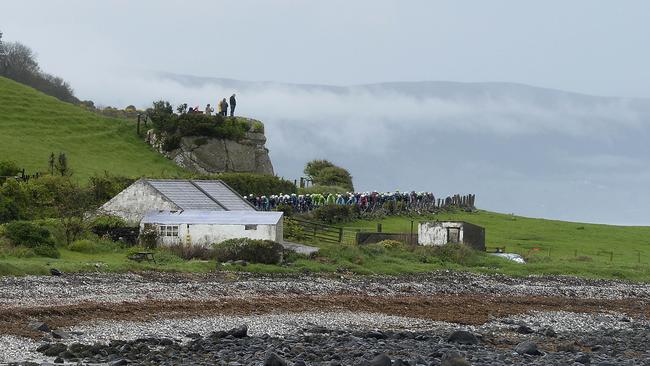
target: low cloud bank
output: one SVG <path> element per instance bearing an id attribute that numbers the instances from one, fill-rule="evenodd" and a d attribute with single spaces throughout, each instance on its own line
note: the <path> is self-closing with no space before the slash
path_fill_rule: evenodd
<path id="1" fill-rule="evenodd" d="M 650 178 L 640 173 L 648 168 L 647 127 L 645 123 L 650 115 L 650 103 L 644 100 L 592 97 L 512 85 L 505 91 L 497 85 L 481 84 L 480 91 L 465 95 L 456 90 L 446 95 L 442 86 L 437 84 L 435 96 L 421 84 L 415 92 L 412 86 L 401 91 L 400 85 L 339 87 L 289 85 L 278 83 L 252 83 L 212 79 L 169 77 L 151 74 L 105 79 L 100 90 L 81 90 L 101 104 L 119 106 L 131 104 L 146 107 L 154 100 L 161 99 L 203 107 L 233 93 L 238 95 L 237 113 L 265 122 L 269 148 L 277 173 L 291 179 L 299 177 L 304 163 L 313 158 L 328 158 L 350 169 L 360 190 L 383 190 L 406 189 L 429 190 L 443 194 L 462 192 L 478 193 L 480 207 L 537 216 L 600 222 L 637 223 L 650 219 L 650 214 L 640 218 L 636 210 L 615 202 L 606 207 L 595 203 L 605 195 L 622 198 L 642 192 L 641 184 L 650 183 Z M 464 84 L 463 89 L 472 90 L 472 85 Z M 610 176 L 614 170 L 620 179 Z"/>

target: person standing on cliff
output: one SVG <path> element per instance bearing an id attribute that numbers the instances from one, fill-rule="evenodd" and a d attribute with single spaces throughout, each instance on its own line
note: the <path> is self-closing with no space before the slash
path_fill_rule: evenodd
<path id="1" fill-rule="evenodd" d="M 234 113 L 236 105 L 236 101 L 235 94 L 233 94 L 230 98 L 230 110 L 231 108 L 230 116 L 233 117 L 234 117 Z"/>
<path id="2" fill-rule="evenodd" d="M 207 104 L 205 111 L 205 113 L 206 115 L 211 116 L 212 114 L 213 111 L 214 113 L 214 108 L 212 108 L 210 104 Z"/>
<path id="3" fill-rule="evenodd" d="M 226 100 L 226 98 L 223 98 L 221 102 L 220 101 L 222 113 L 223 116 L 227 116 L 228 114 L 228 103 Z"/>

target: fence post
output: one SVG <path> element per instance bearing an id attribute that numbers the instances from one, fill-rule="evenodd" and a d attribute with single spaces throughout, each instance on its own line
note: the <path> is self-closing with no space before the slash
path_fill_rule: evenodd
<path id="1" fill-rule="evenodd" d="M 377 232 L 380 233 L 382 232 L 382 225 L 381 223 L 377 223 Z"/>
<path id="2" fill-rule="evenodd" d="M 140 136 L 140 127 L 141 119 L 141 115 L 140 112 L 137 116 L 137 135 Z"/>
<path id="3" fill-rule="evenodd" d="M 548 251 L 548 255 L 546 256 L 550 257 L 551 255 L 551 248 L 549 247 Z"/>
<path id="4" fill-rule="evenodd" d="M 411 220 L 410 233 L 409 240 L 409 244 L 412 245 L 414 244 L 413 235 L 414 226 L 414 222 L 415 221 Z"/>
<path id="5" fill-rule="evenodd" d="M 343 238 L 343 228 L 339 228 L 339 243 L 341 243 Z"/>

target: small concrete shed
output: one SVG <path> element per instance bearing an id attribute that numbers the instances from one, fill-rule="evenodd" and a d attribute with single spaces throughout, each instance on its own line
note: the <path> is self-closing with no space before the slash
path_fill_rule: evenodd
<path id="1" fill-rule="evenodd" d="M 235 238 L 244 238 L 270 240 L 283 243 L 283 212 L 232 211 L 188 210 L 186 211 L 153 211 L 146 213 L 140 224 L 141 230 L 153 226 L 159 234 L 158 245 L 170 245 L 181 244 L 205 246 Z"/>
<path id="2" fill-rule="evenodd" d="M 420 222 L 418 226 L 418 245 L 435 245 L 440 246 L 452 243 L 462 243 L 476 250 L 485 251 L 485 228 L 470 223 L 459 221 L 436 221 L 434 222 Z"/>

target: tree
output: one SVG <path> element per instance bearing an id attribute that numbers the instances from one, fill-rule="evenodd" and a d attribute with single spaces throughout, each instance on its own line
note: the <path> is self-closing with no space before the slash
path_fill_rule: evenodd
<path id="1" fill-rule="evenodd" d="M 63 183 L 55 193 L 54 202 L 54 207 L 58 217 L 61 221 L 66 239 L 67 244 L 69 244 L 77 239 L 77 238 L 84 230 L 86 226 L 86 221 L 88 217 L 86 214 L 93 206 L 92 194 L 88 188 L 82 187 L 74 183 L 69 177 L 65 177 Z"/>
<path id="2" fill-rule="evenodd" d="M 353 191 L 353 186 L 352 177 L 347 170 L 334 164 L 327 160 L 314 160 L 307 163 L 304 169 L 304 173 L 311 179 L 314 185 L 331 186 L 338 186 L 350 191 Z"/>
<path id="3" fill-rule="evenodd" d="M 58 159 L 57 160 L 54 165 L 54 169 L 58 172 L 57 173 L 64 177 L 72 175 L 72 171 L 69 166 L 67 157 L 65 153 L 59 153 Z M 52 159 L 52 156 L 49 158 Z"/>

